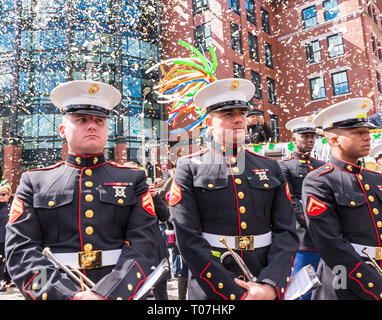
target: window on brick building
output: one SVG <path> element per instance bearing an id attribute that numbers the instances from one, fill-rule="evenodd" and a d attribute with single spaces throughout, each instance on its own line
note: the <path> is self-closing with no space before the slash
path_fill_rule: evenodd
<path id="1" fill-rule="evenodd" d="M 209 0 L 193 0 L 193 11 L 194 15 L 200 13 L 204 10 L 208 9 L 209 7 Z"/>
<path id="2" fill-rule="evenodd" d="M 270 24 L 269 15 L 268 11 L 263 8 L 261 8 L 261 15 L 262 31 L 266 32 L 266 33 L 270 34 Z"/>
<path id="3" fill-rule="evenodd" d="M 376 39 L 374 35 L 371 35 L 371 40 L 372 52 L 375 53 L 373 54 L 377 56 L 377 50 Z"/>
<path id="4" fill-rule="evenodd" d="M 251 71 L 251 79 L 255 87 L 255 92 L 254 97 L 259 100 L 262 99 L 262 91 L 261 80 L 261 76 L 259 73 L 252 70 Z"/>
<path id="5" fill-rule="evenodd" d="M 239 25 L 235 24 L 236 23 L 231 22 L 231 43 L 232 49 L 240 53 L 242 53 L 242 40 L 241 33 Z"/>
<path id="6" fill-rule="evenodd" d="M 265 65 L 269 67 L 273 68 L 273 63 L 272 50 L 272 46 L 268 43 L 265 42 L 264 45 L 264 49 Z"/>
<path id="7" fill-rule="evenodd" d="M 333 19 L 337 17 L 339 13 L 338 2 L 337 0 L 328 0 L 323 2 L 324 14 L 325 21 L 328 21 Z"/>
<path id="8" fill-rule="evenodd" d="M 381 76 L 380 72 L 376 71 L 377 86 L 378 90 L 381 94 L 382 91 L 381 82 Z"/>
<path id="9" fill-rule="evenodd" d="M 304 28 L 307 28 L 317 25 L 317 17 L 316 6 L 312 6 L 308 8 L 302 10 L 302 15 L 304 26 Z"/>
<path id="10" fill-rule="evenodd" d="M 327 38 L 328 44 L 328 48 L 329 58 L 331 58 L 339 56 L 344 54 L 344 48 L 343 39 L 341 34 L 338 34 L 330 36 Z"/>
<path id="11" fill-rule="evenodd" d="M 280 140 L 279 130 L 279 126 L 278 115 L 273 114 L 271 115 L 270 116 L 270 127 L 273 134 L 273 140 L 277 142 L 281 141 Z"/>
<path id="12" fill-rule="evenodd" d="M 310 81 L 311 99 L 311 100 L 315 100 L 319 99 L 327 97 L 326 96 L 325 90 L 324 79 L 321 77 L 317 77 L 309 80 Z"/>
<path id="13" fill-rule="evenodd" d="M 347 71 L 340 71 L 342 72 L 333 73 L 332 76 L 333 93 L 334 95 L 338 95 L 346 93 L 350 91 L 349 88 L 348 78 L 347 75 Z"/>
<path id="14" fill-rule="evenodd" d="M 233 10 L 235 13 L 240 14 L 240 9 L 239 0 L 228 0 L 229 8 Z"/>
<path id="15" fill-rule="evenodd" d="M 212 43 L 211 31 L 211 27 L 210 24 L 204 24 L 196 27 L 194 37 L 195 41 L 195 45 L 199 50 L 204 51 L 208 50 Z"/>
<path id="16" fill-rule="evenodd" d="M 256 17 L 255 8 L 255 4 L 254 0 L 245 0 L 246 12 L 247 17 L 247 21 L 248 21 L 256 25 Z"/>
<path id="17" fill-rule="evenodd" d="M 248 32 L 248 42 L 250 55 L 251 59 L 256 60 L 254 61 L 259 61 L 258 48 L 258 40 L 257 36 L 253 35 L 252 33 Z"/>
<path id="18" fill-rule="evenodd" d="M 320 45 L 319 40 L 317 40 L 306 44 L 306 51 L 307 61 L 309 64 L 321 61 L 322 60 L 321 53 L 321 49 Z"/>
<path id="19" fill-rule="evenodd" d="M 240 64 L 234 62 L 233 65 L 233 74 L 234 78 L 245 78 L 245 75 L 244 66 Z"/>
<path id="20" fill-rule="evenodd" d="M 268 102 L 272 104 L 277 104 L 276 92 L 275 81 L 272 79 L 268 77 L 267 78 L 267 86 L 268 98 Z"/>

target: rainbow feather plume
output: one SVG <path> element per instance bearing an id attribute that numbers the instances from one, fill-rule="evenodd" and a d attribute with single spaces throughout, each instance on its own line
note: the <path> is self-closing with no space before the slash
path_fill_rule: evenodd
<path id="1" fill-rule="evenodd" d="M 210 61 L 197 49 L 193 46 L 181 40 L 178 42 L 193 54 L 190 58 L 180 58 L 164 60 L 156 64 L 146 71 L 147 74 L 154 69 L 160 67 L 163 76 L 157 85 L 153 88 L 158 95 L 158 103 L 165 104 L 171 104 L 169 112 L 168 124 L 175 128 L 178 118 L 182 115 L 189 113 L 194 122 L 185 127 L 171 131 L 169 132 L 172 134 L 203 127 L 203 122 L 206 117 L 205 108 L 197 108 L 194 103 L 194 97 L 197 91 L 209 84 L 217 80 L 214 74 L 217 67 L 217 58 L 214 49 L 210 46 L 209 51 L 211 55 L 212 61 Z M 204 133 L 209 129 L 206 127 Z"/>

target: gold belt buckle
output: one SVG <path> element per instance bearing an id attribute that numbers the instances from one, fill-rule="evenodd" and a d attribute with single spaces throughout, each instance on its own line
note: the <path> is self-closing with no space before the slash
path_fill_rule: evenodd
<path id="1" fill-rule="evenodd" d="M 249 235 L 245 236 L 235 236 L 235 250 L 254 250 L 254 236 L 252 235 Z"/>
<path id="2" fill-rule="evenodd" d="M 382 260 L 382 247 L 375 247 L 375 260 Z"/>
<path id="3" fill-rule="evenodd" d="M 90 250 L 86 251 L 78 252 L 78 257 L 79 269 L 88 269 L 101 268 L 102 266 L 102 250 L 96 250 L 92 251 Z"/>

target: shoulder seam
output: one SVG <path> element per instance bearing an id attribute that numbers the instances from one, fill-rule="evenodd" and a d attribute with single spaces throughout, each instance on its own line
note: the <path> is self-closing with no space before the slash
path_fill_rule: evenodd
<path id="1" fill-rule="evenodd" d="M 62 161 L 54 165 L 42 168 L 38 168 L 32 169 L 27 170 L 27 172 L 39 171 L 46 170 L 50 170 L 60 166 L 66 162 L 64 161 Z"/>

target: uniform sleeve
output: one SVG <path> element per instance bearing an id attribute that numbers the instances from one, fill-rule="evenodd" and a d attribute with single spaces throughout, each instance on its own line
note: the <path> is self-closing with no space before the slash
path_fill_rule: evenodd
<path id="1" fill-rule="evenodd" d="M 295 194 L 291 177 L 291 174 L 289 169 L 286 163 L 280 162 L 279 164 L 281 168 L 283 174 L 288 184 L 289 189 L 292 202 L 293 209 L 296 219 L 300 225 L 305 227 L 306 223 L 303 209 L 301 199 L 298 198 Z"/>
<path id="2" fill-rule="evenodd" d="M 272 205 L 271 219 L 272 241 L 268 254 L 268 264 L 260 273 L 256 281 L 269 284 L 276 288 L 279 299 L 282 299 L 289 282 L 293 268 L 295 255 L 297 251 L 299 243 L 295 230 L 295 219 L 289 196 L 288 185 L 285 178 L 282 174 L 281 170 L 277 162 L 276 165 L 275 173 L 281 183 L 276 189 L 276 193 Z"/>
<path id="3" fill-rule="evenodd" d="M 361 299 L 381 299 L 382 278 L 378 274 L 376 270 L 366 264 L 362 258 L 357 254 L 348 240 L 343 237 L 341 222 L 337 213 L 334 195 L 327 182 L 323 181 L 323 177 L 318 177 L 314 174 L 309 174 L 305 179 L 303 185 L 303 205 L 307 222 L 308 228 L 314 244 L 319 251 L 322 258 L 328 266 L 332 269 L 337 266 L 344 266 L 346 270 L 346 289 L 350 291 Z"/>
<path id="4" fill-rule="evenodd" d="M 180 159 L 177 166 L 170 198 L 170 210 L 175 226 L 177 243 L 181 254 L 191 272 L 200 286 L 207 296 L 225 300 L 241 298 L 246 291 L 234 282 L 234 274 L 226 270 L 220 262 L 219 258 L 213 255 L 213 249 L 210 245 L 201 235 L 201 223 L 200 214 L 193 185 L 193 177 L 190 167 Z"/>
<path id="5" fill-rule="evenodd" d="M 112 272 L 100 280 L 92 290 L 104 297 L 111 300 L 118 299 L 128 300 L 133 299 L 135 295 L 150 273 L 155 265 L 154 257 L 156 256 L 155 243 L 154 226 L 157 222 L 153 201 L 149 192 L 144 171 L 139 171 L 139 175 L 137 179 L 136 188 L 137 203 L 134 206 L 130 214 L 125 235 L 126 240 L 123 246 L 121 255 L 117 263 Z"/>
<path id="6" fill-rule="evenodd" d="M 71 280 L 67 278 L 63 278 L 60 273 L 50 261 L 42 255 L 43 245 L 42 233 L 40 223 L 33 207 L 33 189 L 26 172 L 22 177 L 11 208 L 10 221 L 7 225 L 5 249 L 8 272 L 20 291 L 26 299 L 40 300 L 41 299 L 52 299 L 63 300 L 70 299 L 80 288 Z"/>

